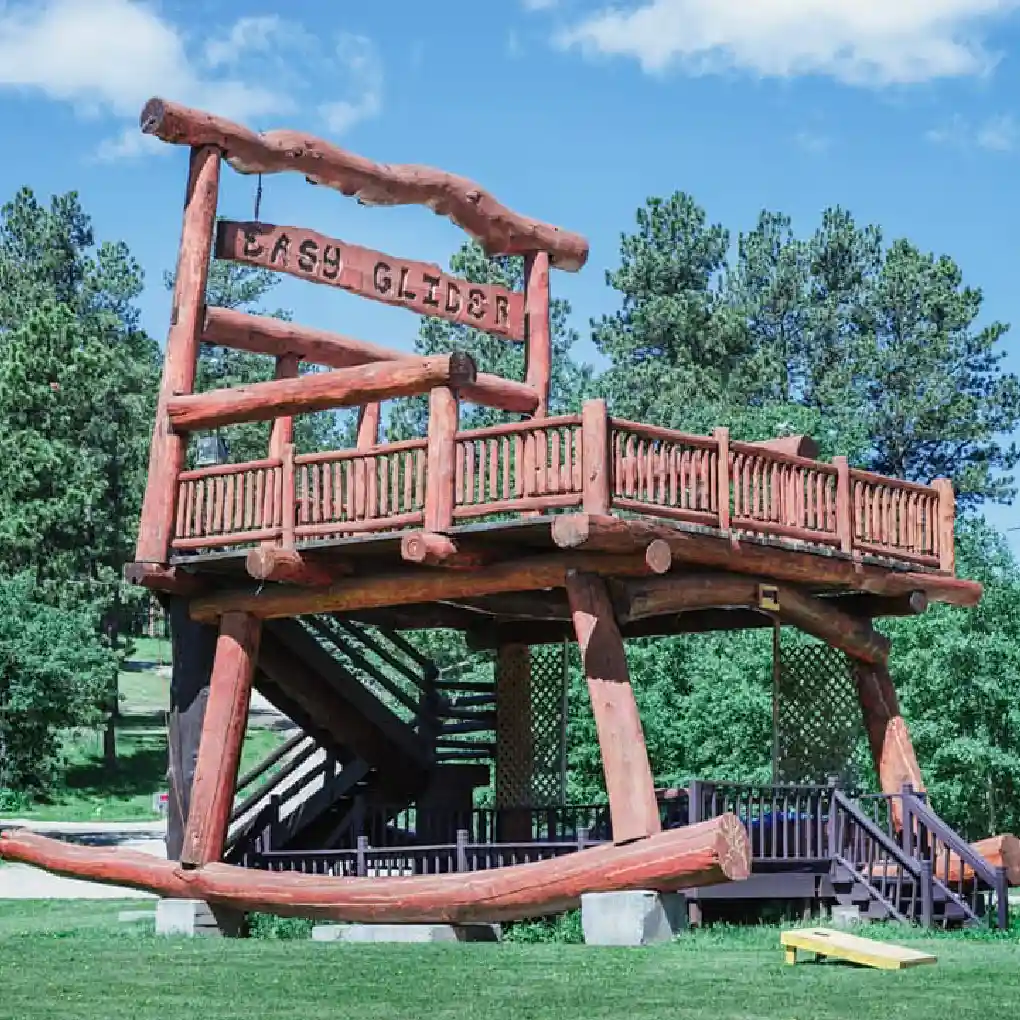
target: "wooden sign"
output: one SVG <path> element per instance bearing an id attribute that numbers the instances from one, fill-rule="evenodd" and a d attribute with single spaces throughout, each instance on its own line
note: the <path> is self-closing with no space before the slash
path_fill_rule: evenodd
<path id="1" fill-rule="evenodd" d="M 434 265 L 397 258 L 301 228 L 248 222 L 222 221 L 218 224 L 215 257 L 258 266 L 337 288 L 424 315 L 438 317 L 518 341 L 524 341 L 524 295 L 493 285 L 476 284 L 448 275 Z"/>
<path id="2" fill-rule="evenodd" d="M 758 608 L 767 612 L 780 612 L 780 605 L 778 589 L 775 585 L 760 584 L 758 587 Z"/>

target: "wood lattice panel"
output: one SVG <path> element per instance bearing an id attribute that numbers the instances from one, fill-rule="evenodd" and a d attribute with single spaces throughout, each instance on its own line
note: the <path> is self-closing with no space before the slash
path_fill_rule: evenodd
<path id="1" fill-rule="evenodd" d="M 530 650 L 523 646 L 511 646 L 500 649 L 496 670 L 497 712 L 496 747 L 496 807 L 546 806 L 563 804 L 565 788 L 565 646 L 538 646 Z"/>
<path id="2" fill-rule="evenodd" d="M 863 731 L 861 713 L 850 661 L 844 653 L 821 643 L 780 642 L 778 654 L 778 675 L 775 719 L 776 781 L 783 783 L 825 783 L 829 777 L 837 776 L 846 783 L 853 780 L 853 759 Z"/>
<path id="3" fill-rule="evenodd" d="M 531 726 L 533 742 L 531 787 L 531 806 L 561 806 L 565 800 L 565 763 L 566 737 L 565 694 L 566 686 L 565 645 L 545 645 L 532 649 L 531 709 Z"/>

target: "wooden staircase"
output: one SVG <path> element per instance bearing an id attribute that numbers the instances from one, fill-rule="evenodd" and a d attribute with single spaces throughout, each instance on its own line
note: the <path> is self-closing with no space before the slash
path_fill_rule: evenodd
<path id="1" fill-rule="evenodd" d="M 444 673 L 402 635 L 324 615 L 266 622 L 255 681 L 256 689 L 296 726 L 293 738 L 239 780 L 225 860 L 241 863 L 253 853 L 289 850 L 320 850 L 338 846 L 366 811 L 384 811 L 393 818 L 425 792 L 438 767 L 491 763 L 494 753 L 495 696 L 490 683 L 460 679 L 456 667 Z"/>

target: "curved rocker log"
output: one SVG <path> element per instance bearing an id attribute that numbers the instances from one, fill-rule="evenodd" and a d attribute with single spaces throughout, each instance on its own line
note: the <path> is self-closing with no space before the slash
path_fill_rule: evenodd
<path id="1" fill-rule="evenodd" d="M 139 889 L 172 898 L 193 898 L 243 911 L 268 911 L 280 915 L 370 923 L 461 923 L 509 921 L 576 908 L 583 893 L 645 889 L 668 891 L 743 880 L 750 872 L 750 847 L 747 834 L 735 814 L 725 814 L 706 822 L 668 831 L 624 845 L 606 845 L 544 861 L 477 872 L 394 878 L 350 878 L 262 872 L 225 864 L 210 864 L 193 870 L 138 852 L 112 848 L 77 846 L 21 830 L 0 832 L 0 858 L 30 864 L 61 875 Z"/>
<path id="2" fill-rule="evenodd" d="M 331 143 L 297 131 L 277 130 L 259 134 L 226 119 L 155 97 L 146 103 L 140 118 L 141 130 L 166 142 L 191 146 L 212 145 L 222 150 L 233 170 L 246 174 L 294 171 L 304 174 L 311 183 L 326 185 L 367 205 L 423 205 L 447 217 L 476 239 L 490 255 L 548 251 L 553 265 L 568 271 L 577 271 L 586 263 L 589 247 L 584 237 L 515 213 L 471 180 L 440 170 L 418 165 L 382 164 L 351 153 Z"/>

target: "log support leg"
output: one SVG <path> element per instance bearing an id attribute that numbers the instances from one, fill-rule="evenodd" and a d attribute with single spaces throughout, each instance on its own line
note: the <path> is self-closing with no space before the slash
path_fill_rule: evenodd
<path id="1" fill-rule="evenodd" d="M 531 700 L 531 654 L 528 645 L 508 645 L 499 647 L 496 668 L 496 743 L 495 790 L 498 824 L 497 839 L 502 842 L 530 842 L 532 838 L 530 820 L 531 783 L 533 768 L 533 742 Z"/>
<path id="2" fill-rule="evenodd" d="M 221 619 L 194 779 L 181 859 L 182 864 L 198 867 L 221 860 L 229 823 L 261 634 L 261 621 L 249 614 L 227 613 Z"/>
<path id="3" fill-rule="evenodd" d="M 170 595 L 167 599 L 172 647 L 172 665 L 168 743 L 168 773 L 167 858 L 172 861 L 180 861 L 191 800 L 192 788 L 202 732 L 217 641 L 216 627 L 194 622 L 189 615 L 187 599 Z"/>
<path id="4" fill-rule="evenodd" d="M 911 784 L 916 791 L 922 791 L 924 786 L 909 732 L 901 714 L 895 688 L 885 664 L 871 665 L 858 662 L 853 670 L 863 717 L 875 768 L 883 793 L 890 795 L 900 794 L 905 784 Z M 895 797 L 892 801 L 894 820 L 898 827 L 903 821 L 900 801 Z"/>
<path id="5" fill-rule="evenodd" d="M 605 582 L 598 576 L 571 572 L 567 573 L 566 588 L 591 700 L 601 752 L 615 843 L 621 843 L 649 836 L 662 830 L 643 731 L 630 679 L 624 647 Z"/>

